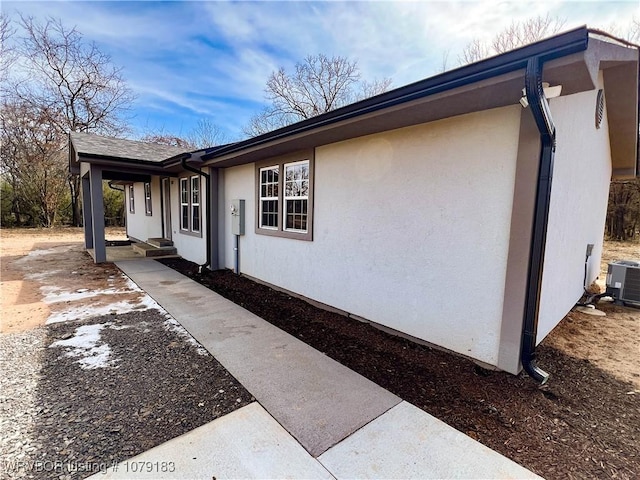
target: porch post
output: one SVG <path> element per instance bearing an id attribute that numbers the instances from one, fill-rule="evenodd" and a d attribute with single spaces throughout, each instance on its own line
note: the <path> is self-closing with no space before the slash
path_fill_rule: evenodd
<path id="1" fill-rule="evenodd" d="M 93 242 L 95 263 L 101 263 L 106 262 L 106 247 L 105 236 L 104 213 L 102 183 L 102 169 L 91 164 L 89 172 L 91 213 L 93 232 Z"/>
<path id="2" fill-rule="evenodd" d="M 83 221 L 85 244 L 86 250 L 93 249 L 94 244 L 93 239 L 93 225 L 91 211 L 91 189 L 89 177 L 88 173 L 82 177 L 82 196 L 83 208 L 82 212 L 83 216 Z"/>

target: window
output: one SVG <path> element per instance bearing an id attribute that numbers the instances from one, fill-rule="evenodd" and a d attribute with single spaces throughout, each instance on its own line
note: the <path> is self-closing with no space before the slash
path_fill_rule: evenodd
<path id="1" fill-rule="evenodd" d="M 278 198 L 279 176 L 279 166 L 271 166 L 260 169 L 260 227 L 270 229 L 277 230 L 278 226 Z"/>
<path id="2" fill-rule="evenodd" d="M 189 232 L 200 235 L 201 229 L 201 201 L 200 180 L 200 176 L 193 176 L 180 178 L 180 225 L 181 231 L 187 233 Z"/>
<path id="3" fill-rule="evenodd" d="M 149 183 L 144 183 L 145 206 L 145 213 L 148 217 L 152 215 L 152 210 L 151 189 L 151 184 Z"/>
<path id="4" fill-rule="evenodd" d="M 309 161 L 304 161 L 284 165 L 285 171 L 285 181 L 284 201 L 285 221 L 284 230 L 307 233 L 307 228 L 309 181 Z"/>
<path id="5" fill-rule="evenodd" d="M 196 232 L 200 232 L 200 178 L 197 176 L 192 176 L 191 179 L 191 227 L 192 231 Z"/>
<path id="6" fill-rule="evenodd" d="M 257 200 L 256 211 L 256 233 L 305 240 L 312 240 L 312 204 L 313 174 L 313 151 L 305 154 L 296 154 L 256 165 L 256 196 Z"/>
<path id="7" fill-rule="evenodd" d="M 181 213 L 181 223 L 180 221 L 181 230 L 189 230 L 189 178 L 180 178 L 180 191 Z"/>
<path id="8" fill-rule="evenodd" d="M 134 185 L 132 184 L 128 186 L 129 196 L 129 212 L 131 213 L 135 213 L 134 189 Z"/>

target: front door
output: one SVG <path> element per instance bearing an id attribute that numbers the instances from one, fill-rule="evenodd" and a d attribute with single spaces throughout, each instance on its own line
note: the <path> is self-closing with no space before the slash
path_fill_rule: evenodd
<path id="1" fill-rule="evenodd" d="M 172 240 L 171 211 L 170 188 L 170 183 L 171 183 L 169 178 L 162 178 L 162 199 L 163 221 L 163 238 L 170 240 Z"/>

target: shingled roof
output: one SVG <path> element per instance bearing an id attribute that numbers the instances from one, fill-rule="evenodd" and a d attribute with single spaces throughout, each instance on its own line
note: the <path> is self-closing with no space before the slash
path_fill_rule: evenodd
<path id="1" fill-rule="evenodd" d="M 72 132 L 70 136 L 73 146 L 77 155 L 82 156 L 107 157 L 128 160 L 151 162 L 161 162 L 167 159 L 189 151 L 189 148 L 169 146 L 138 141 L 99 136 L 94 134 L 86 133 Z"/>

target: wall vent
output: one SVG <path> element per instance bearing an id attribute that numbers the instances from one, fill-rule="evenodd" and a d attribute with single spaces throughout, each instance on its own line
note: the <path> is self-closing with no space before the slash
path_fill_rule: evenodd
<path id="1" fill-rule="evenodd" d="M 604 93 L 603 89 L 599 89 L 597 93 L 596 105 L 595 114 L 595 125 L 598 130 L 601 126 L 604 114 Z"/>

